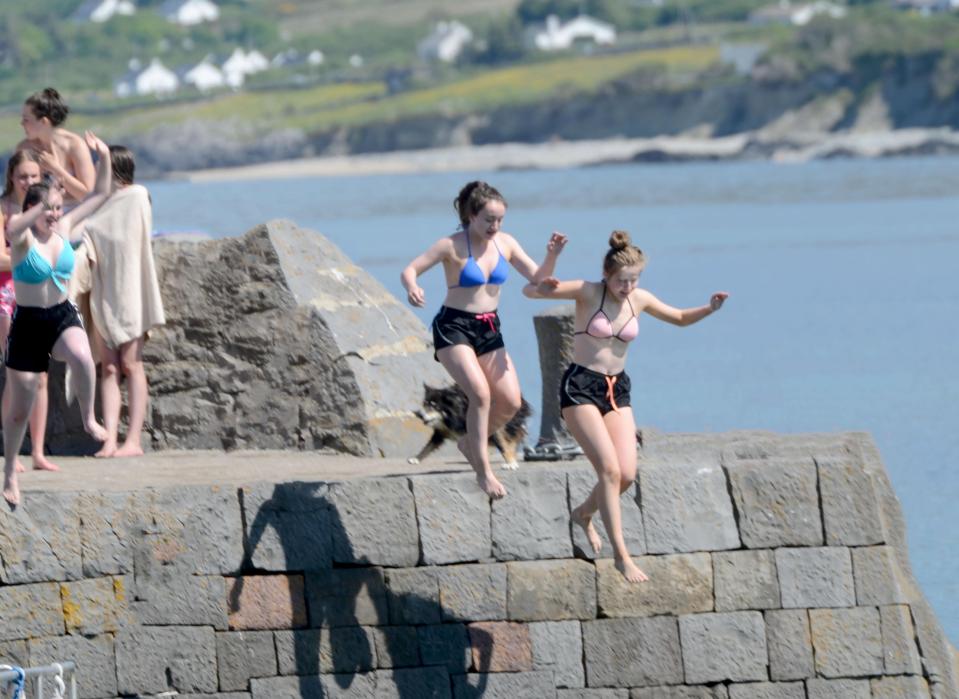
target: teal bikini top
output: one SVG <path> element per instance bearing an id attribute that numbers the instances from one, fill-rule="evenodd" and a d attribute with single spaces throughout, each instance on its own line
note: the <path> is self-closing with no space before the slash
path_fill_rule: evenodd
<path id="1" fill-rule="evenodd" d="M 74 266 L 75 255 L 71 244 L 64 238 L 62 248 L 53 268 L 45 257 L 38 252 L 35 246 L 31 247 L 26 255 L 12 270 L 12 276 L 15 281 L 30 284 L 41 284 L 48 280 L 52 281 L 61 292 L 66 292 L 64 282 L 70 279 Z"/>

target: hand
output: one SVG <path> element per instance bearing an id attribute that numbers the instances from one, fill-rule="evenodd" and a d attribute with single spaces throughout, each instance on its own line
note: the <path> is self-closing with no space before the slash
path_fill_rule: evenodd
<path id="1" fill-rule="evenodd" d="M 87 130 L 84 134 L 84 139 L 88 148 L 100 155 L 101 155 L 109 151 L 109 148 L 106 143 L 99 138 L 91 131 Z"/>
<path id="2" fill-rule="evenodd" d="M 556 289 L 560 283 L 559 279 L 553 276 L 550 276 L 540 281 L 537 287 L 537 291 L 541 293 L 547 293 Z"/>
<path id="3" fill-rule="evenodd" d="M 44 172 L 55 174 L 63 171 L 63 167 L 58 157 L 54 152 L 44 151 L 37 152 L 40 168 Z"/>
<path id="4" fill-rule="evenodd" d="M 547 252 L 549 253 L 560 254 L 568 241 L 567 236 L 558 231 L 554 231 L 549 240 L 547 246 Z"/>
<path id="5" fill-rule="evenodd" d="M 416 307 L 423 307 L 425 304 L 425 293 L 423 289 L 417 286 L 414 286 L 408 290 L 408 300 L 410 304 Z"/>
<path id="6" fill-rule="evenodd" d="M 729 295 L 727 292 L 716 292 L 711 296 L 709 304 L 712 311 L 716 311 L 720 309 L 725 301 Z"/>

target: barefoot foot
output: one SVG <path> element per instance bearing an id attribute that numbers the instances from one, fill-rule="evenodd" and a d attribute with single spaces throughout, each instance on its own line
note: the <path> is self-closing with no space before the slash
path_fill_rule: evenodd
<path id="1" fill-rule="evenodd" d="M 34 470 L 55 471 L 60 471 L 59 467 L 48 459 L 47 459 L 45 455 L 37 454 L 32 457 Z"/>
<path id="2" fill-rule="evenodd" d="M 108 439 L 104 443 L 100 450 L 96 451 L 94 455 L 95 458 L 109 458 L 114 456 L 117 450 L 117 444 L 113 441 Z"/>
<path id="3" fill-rule="evenodd" d="M 15 472 L 20 473 L 22 473 L 26 471 L 26 469 L 23 465 L 19 458 L 17 458 L 15 462 Z"/>
<path id="4" fill-rule="evenodd" d="M 103 442 L 107 440 L 108 436 L 106 429 L 93 418 L 85 421 L 84 427 L 86 432 L 97 441 Z"/>
<path id="5" fill-rule="evenodd" d="M 581 506 L 574 509 L 571 513 L 571 517 L 572 521 L 583 529 L 594 554 L 599 554 L 602 548 L 602 541 L 592 523 L 591 516 L 582 513 Z"/>
<path id="6" fill-rule="evenodd" d="M 20 502 L 20 493 L 17 478 L 15 474 L 4 475 L 3 497 L 12 508 L 16 507 Z"/>
<path id="7" fill-rule="evenodd" d="M 125 443 L 112 455 L 115 457 L 133 457 L 142 456 L 144 453 L 140 445 Z"/>
<path id="8" fill-rule="evenodd" d="M 506 489 L 498 479 L 490 472 L 485 476 L 477 473 L 477 480 L 480 487 L 487 495 L 493 499 L 499 499 L 505 497 L 507 493 Z"/>
<path id="9" fill-rule="evenodd" d="M 614 565 L 618 569 L 628 582 L 633 583 L 648 581 L 648 577 L 639 567 L 634 564 L 630 558 L 624 559 L 616 559 Z"/>

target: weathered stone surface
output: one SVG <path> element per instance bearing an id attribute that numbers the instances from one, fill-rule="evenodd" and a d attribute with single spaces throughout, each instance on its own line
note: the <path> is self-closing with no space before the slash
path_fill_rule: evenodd
<path id="1" fill-rule="evenodd" d="M 255 678 L 270 677 L 278 674 L 277 659 L 273 633 L 266 631 L 249 631 L 245 632 L 229 632 L 216 634 L 217 665 L 219 684 L 219 689 L 226 691 L 240 691 L 248 689 L 250 679 Z"/>
<path id="2" fill-rule="evenodd" d="M 582 629 L 579 621 L 562 621 L 558 622 L 536 622 L 528 624 L 532 650 L 533 670 L 552 671 L 555 687 L 580 688 L 585 686 L 585 673 L 583 662 Z"/>
<path id="3" fill-rule="evenodd" d="M 661 614 L 680 614 L 713 610 L 713 570 L 709 553 L 638 557 L 633 561 L 649 576 L 649 580 L 638 585 L 628 583 L 611 560 L 601 560 L 596 562 L 598 596 L 599 608 L 605 617 L 627 617 L 650 616 Z"/>
<path id="4" fill-rule="evenodd" d="M 328 694 L 324 691 L 322 679 L 318 676 L 300 677 L 294 676 L 254 679 L 250 680 L 251 699 L 327 699 Z M 362 694 L 357 692 L 356 697 L 371 697 L 372 693 Z"/>
<path id="5" fill-rule="evenodd" d="M 802 682 L 785 682 L 779 683 L 759 682 L 755 683 L 735 684 L 729 686 L 729 699 L 806 699 L 806 692 Z"/>
<path id="6" fill-rule="evenodd" d="M 893 675 L 904 674 L 922 674 L 922 667 L 915 641 L 915 633 L 909 607 L 904 605 L 880 606 L 880 622 L 885 674 Z"/>
<path id="7" fill-rule="evenodd" d="M 346 627 L 274 632 L 278 672 L 282 675 L 295 675 L 310 676 L 319 674 L 338 673 L 350 674 L 372 670 L 376 668 L 375 646 L 371 631 L 364 627 L 352 626 Z"/>
<path id="8" fill-rule="evenodd" d="M 641 504 L 649 553 L 668 553 L 719 550 L 739 548 L 740 542 L 725 476 L 719 462 L 718 453 L 689 453 L 678 461 L 662 457 L 645 459 L 639 471 Z"/>
<path id="9" fill-rule="evenodd" d="M 442 567 L 438 572 L 439 596 L 444 621 L 458 620 L 469 621 L 502 620 L 507 618 L 507 564 L 474 564 Z"/>
<path id="10" fill-rule="evenodd" d="M 479 673 L 453 676 L 453 699 L 470 699 L 474 697 L 483 697 L 483 699 L 555 699 L 556 691 L 549 672 L 533 672 L 519 673 Z"/>
<path id="11" fill-rule="evenodd" d="M 367 479 L 362 481 L 348 481 L 335 484 L 330 488 L 331 510 L 331 521 L 333 528 L 333 556 L 337 563 L 395 566 L 414 566 L 419 558 L 419 545 L 414 500 L 406 479 Z"/>
<path id="12" fill-rule="evenodd" d="M 634 484 L 621 495 L 620 500 L 623 536 L 628 550 L 632 555 L 644 555 L 646 551 L 646 539 L 643 523 L 643 519 L 638 502 L 638 486 Z M 584 530 L 579 526 L 572 526 L 573 545 L 577 556 L 588 559 L 605 558 L 612 558 L 614 554 L 598 511 L 594 516 L 593 523 L 603 542 L 603 547 L 597 555 L 588 543 Z M 597 482 L 596 473 L 590 468 L 569 469 L 568 475 L 569 505 L 570 512 L 587 498 Z"/>
<path id="13" fill-rule="evenodd" d="M 131 695 L 164 692 L 172 690 L 183 693 L 212 693 L 217 691 L 216 646 L 214 630 L 204 627 L 144 627 L 121 630 L 115 637 L 116 667 L 118 693 Z"/>
<path id="14" fill-rule="evenodd" d="M 883 651 L 878 609 L 873 608 L 854 608 L 850 609 L 815 609 L 809 611 L 811 631 L 817 672 L 820 676 L 828 678 L 873 676 L 883 674 Z"/>
<path id="15" fill-rule="evenodd" d="M 441 609 L 439 597 L 438 571 L 434 567 L 387 570 L 388 605 L 390 624 L 437 624 L 441 622 Z"/>
<path id="16" fill-rule="evenodd" d="M 841 458 L 824 456 L 816 458 L 819 475 L 823 514 L 826 533 L 826 544 L 832 546 L 858 546 L 883 543 L 884 539 L 878 500 L 872 475 L 848 456 Z"/>
<path id="17" fill-rule="evenodd" d="M 428 666 L 437 665 L 444 666 L 452 674 L 464 673 L 471 668 L 470 642 L 465 625 L 457 623 L 447 624 L 421 626 L 417 628 L 417 635 L 420 654 L 423 664 Z"/>
<path id="18" fill-rule="evenodd" d="M 8 585 L 36 582 L 74 580 L 82 577 L 80 526 L 76 493 L 35 492 L 13 511 L 6 506 L 0 509 L 0 582 Z"/>
<path id="19" fill-rule="evenodd" d="M 374 699 L 403 699 L 416 697 L 426 699 L 451 699 L 450 677 L 444 667 L 432 667 L 404 669 L 389 671 L 378 671 L 374 673 L 376 685 Z M 354 693 L 348 693 L 344 696 L 354 697 Z"/>
<path id="20" fill-rule="evenodd" d="M 556 693 L 556 699 L 629 699 L 629 691 L 625 689 L 615 689 L 609 688 L 591 689 L 579 688 L 573 689 L 557 688 Z"/>
<path id="21" fill-rule="evenodd" d="M 134 571 L 132 526 L 138 517 L 138 498 L 136 493 L 84 492 L 79 494 L 77 504 L 80 520 L 80 530 L 83 574 L 88 577 L 126 574 Z"/>
<path id="22" fill-rule="evenodd" d="M 15 641 L 0 641 L 0 664 L 15 666 L 26 667 L 30 665 L 28 650 L 26 641 L 21 640 Z"/>
<path id="23" fill-rule="evenodd" d="M 387 624 L 388 619 L 387 592 L 382 568 L 356 568 L 352 569 L 336 569 L 305 574 L 306 594 L 311 626 L 320 627 Z"/>
<path id="24" fill-rule="evenodd" d="M 472 653 L 472 667 L 479 672 L 525 672 L 533 669 L 532 646 L 528 625 L 501 621 L 499 622 L 477 622 L 467 626 Z"/>
<path id="25" fill-rule="evenodd" d="M 725 685 L 715 685 L 711 686 L 682 686 L 639 688 L 631 690 L 630 699 L 728 699 L 728 692 Z"/>
<path id="26" fill-rule="evenodd" d="M 851 549 L 857 602 L 861 606 L 874 606 L 896 604 L 907 604 L 909 600 L 905 592 L 899 567 L 893 550 L 888 545 Z"/>
<path id="27" fill-rule="evenodd" d="M 929 685 L 924 678 L 912 676 L 902 676 L 898 677 L 885 677 L 871 680 L 872 699 L 928 699 L 930 695 Z"/>
<path id="28" fill-rule="evenodd" d="M 807 699 L 870 699 L 871 695 L 869 680 L 841 679 L 834 680 L 815 678 L 806 681 Z"/>
<path id="29" fill-rule="evenodd" d="M 423 476 L 411 478 L 423 560 L 425 565 L 435 565 L 489 559 L 491 555 L 490 499 L 477 485 L 475 476 L 471 474 L 454 474 L 450 475 Z"/>
<path id="30" fill-rule="evenodd" d="M 845 607 L 855 606 L 855 593 L 850 552 L 847 548 L 835 547 L 776 549 L 776 563 L 780 582 L 782 606 L 786 608 Z"/>
<path id="31" fill-rule="evenodd" d="M 603 619 L 582 623 L 587 682 L 588 687 L 636 687 L 683 683 L 683 664 L 677 620 L 673 617 L 662 617 L 627 619 Z"/>
<path id="32" fill-rule="evenodd" d="M 322 483 L 293 482 L 276 484 L 260 483 L 242 487 L 239 492 L 246 526 L 246 559 L 249 565 L 261 570 L 274 571 L 300 570 L 307 571 L 323 570 L 331 567 L 333 536 L 330 510 L 329 485 Z"/>
<path id="33" fill-rule="evenodd" d="M 712 557 L 715 586 L 715 603 L 716 611 L 727 611 L 769 609 L 775 609 L 781 607 L 779 585 L 774 552 L 769 550 L 742 550 L 744 551 L 720 552 L 714 553 Z"/>
<path id="34" fill-rule="evenodd" d="M 542 377 L 542 389 L 540 434 L 537 444 L 575 444 L 562 419 L 559 397 L 560 382 L 565 371 L 572 359 L 574 334 L 575 304 L 570 302 L 563 303 L 538 312 L 533 316 L 533 324 L 537 338 L 539 354 L 539 364 Z"/>
<path id="35" fill-rule="evenodd" d="M 595 569 L 590 563 L 577 560 L 562 560 L 558 561 L 538 561 L 508 563 L 508 611 L 510 620 L 525 621 L 536 621 L 574 619 L 593 619 L 596 615 L 596 596 Z"/>
<path id="36" fill-rule="evenodd" d="M 57 583 L 38 583 L 34 584 L 0 587 L 0 630 L 0 641 L 59 635 L 64 634 L 65 624 L 59 589 Z"/>
<path id="37" fill-rule="evenodd" d="M 531 469 L 522 469 L 515 474 L 511 474 L 505 482 L 510 496 L 493 502 L 492 515 L 493 556 L 498 560 L 529 560 L 571 557 L 572 551 L 565 473 L 559 470 Z"/>
<path id="38" fill-rule="evenodd" d="M 766 633 L 770 678 L 775 681 L 804 679 L 815 676 L 815 669 L 811 636 L 807 610 L 769 610 L 765 612 Z"/>
<path id="39" fill-rule="evenodd" d="M 37 667 L 68 659 L 76 662 L 77 691 L 79 699 L 92 699 L 116 696 L 118 689 L 113 637 L 109 635 L 102 635 L 90 638 L 77 636 L 36 638 L 29 640 L 30 664 Z"/>
<path id="40" fill-rule="evenodd" d="M 186 575 L 164 568 L 159 568 L 141 576 L 139 569 L 135 579 L 135 598 L 130 604 L 131 610 L 140 623 L 148 625 L 208 625 L 218 630 L 228 629 L 226 581 L 222 576 L 206 576 Z"/>
<path id="41" fill-rule="evenodd" d="M 762 612 L 731 612 L 724 613 L 683 615 L 679 619 L 679 624 L 686 683 L 700 684 L 730 680 L 736 682 L 767 679 L 767 652 L 765 630 Z"/>
<path id="42" fill-rule="evenodd" d="M 417 629 L 413 626 L 385 626 L 381 627 L 373 627 L 371 630 L 374 642 L 377 667 L 382 669 L 411 667 L 418 666 L 421 662 L 417 637 Z"/>
<path id="43" fill-rule="evenodd" d="M 60 592 L 67 633 L 88 636 L 94 636 L 107 632 L 115 632 L 135 622 L 130 606 L 132 576 L 96 578 L 60 584 Z"/>
<path id="44" fill-rule="evenodd" d="M 304 594 L 303 575 L 268 575 L 266 576 L 240 576 L 227 581 L 227 602 L 229 614 L 229 628 L 233 630 L 255 630 L 300 628 L 307 625 L 307 612 Z"/>
<path id="45" fill-rule="evenodd" d="M 822 524 L 817 487 L 817 470 L 811 458 L 800 459 L 752 460 L 731 460 L 724 462 L 728 472 L 734 500 L 739 516 L 739 526 L 743 544 L 750 548 L 768 548 L 780 546 L 821 546 L 823 542 Z"/>
<path id="46" fill-rule="evenodd" d="M 183 694 L 177 695 L 178 699 L 250 699 L 251 695 L 247 692 L 223 692 L 225 693 L 205 694 Z"/>

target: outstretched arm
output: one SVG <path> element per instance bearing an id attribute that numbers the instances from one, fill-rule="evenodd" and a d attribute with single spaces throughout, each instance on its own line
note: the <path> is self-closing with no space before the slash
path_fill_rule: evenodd
<path id="1" fill-rule="evenodd" d="M 417 283 L 418 276 L 448 257 L 452 251 L 452 239 L 444 238 L 436 242 L 426 251 L 411 261 L 407 267 L 402 271 L 400 279 L 402 284 L 408 295 L 408 302 L 415 307 L 423 307 L 425 303 L 425 292 Z"/>
<path id="2" fill-rule="evenodd" d="M 573 300 L 579 299 L 587 283 L 582 280 L 561 281 L 553 277 L 548 277 L 537 283 L 532 281 L 521 289 L 525 297 L 536 299 Z"/>
<path id="3" fill-rule="evenodd" d="M 727 292 L 717 292 L 712 295 L 708 304 L 694 308 L 679 309 L 665 304 L 648 291 L 638 289 L 637 293 L 641 295 L 642 309 L 654 317 L 678 326 L 687 326 L 697 322 L 710 315 L 721 308 L 724 302 L 729 295 Z"/>
<path id="4" fill-rule="evenodd" d="M 542 264 L 538 265 L 530 258 L 516 240 L 511 236 L 509 237 L 511 248 L 509 262 L 516 269 L 530 282 L 535 285 L 544 279 L 553 275 L 557 259 L 567 242 L 567 236 L 558 232 L 553 232 L 547 244 L 547 252 Z"/>
<path id="5" fill-rule="evenodd" d="M 112 169 L 111 158 L 108 145 L 88 130 L 85 134 L 85 140 L 88 147 L 98 155 L 98 160 L 96 168 L 96 181 L 94 191 L 72 210 L 61 218 L 60 224 L 60 234 L 74 242 L 82 238 L 83 230 L 79 224 L 88 216 L 96 211 L 108 198 L 112 190 Z"/>

